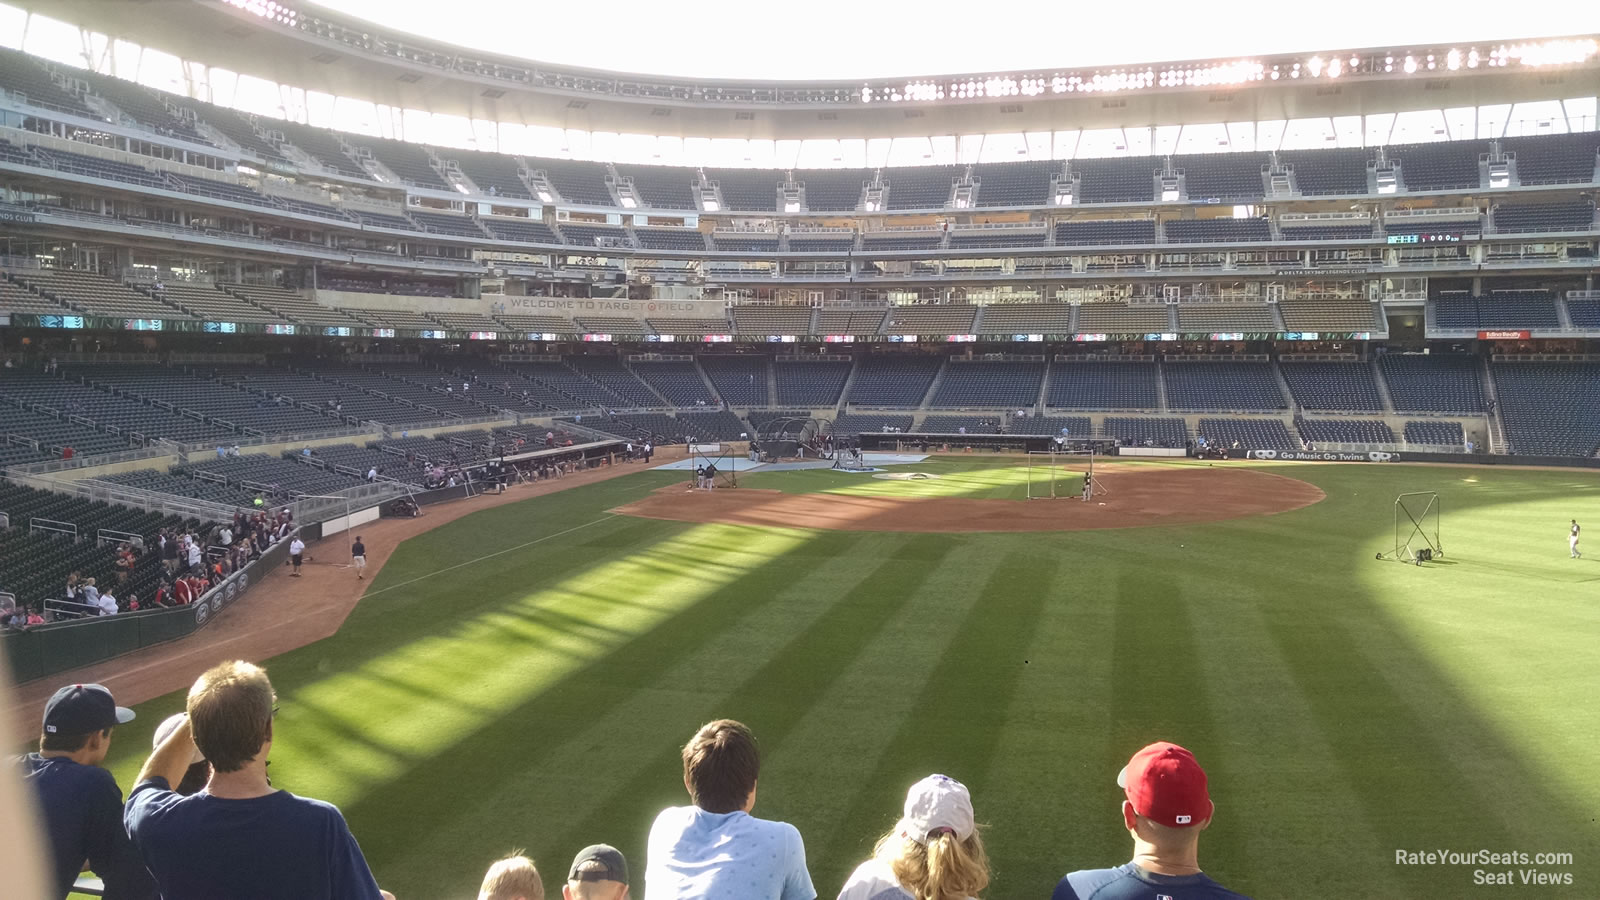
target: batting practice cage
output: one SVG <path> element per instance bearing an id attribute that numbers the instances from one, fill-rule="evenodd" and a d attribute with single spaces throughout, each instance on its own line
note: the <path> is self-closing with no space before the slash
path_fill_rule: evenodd
<path id="1" fill-rule="evenodd" d="M 1096 453 L 1089 451 L 1032 451 L 1028 453 L 1026 493 L 1027 499 L 1077 499 L 1088 500 L 1105 493 L 1095 474 Z"/>
<path id="2" fill-rule="evenodd" d="M 1442 505 L 1437 492 L 1411 492 L 1398 495 L 1394 502 L 1393 517 L 1393 545 L 1390 551 L 1377 553 L 1377 559 L 1399 561 L 1418 565 L 1444 555 L 1441 538 Z"/>
<path id="3" fill-rule="evenodd" d="M 689 444 L 689 454 L 690 468 L 688 474 L 689 483 L 691 488 L 704 487 L 699 480 L 701 470 L 715 468 L 715 473 L 712 479 L 712 488 L 738 488 L 737 467 L 740 457 L 725 444 Z"/>
<path id="4" fill-rule="evenodd" d="M 761 423 L 756 431 L 762 460 L 772 462 L 800 457 L 800 447 L 805 447 L 805 458 L 817 458 L 820 454 L 821 421 L 808 416 L 800 415 L 774 418 Z"/>

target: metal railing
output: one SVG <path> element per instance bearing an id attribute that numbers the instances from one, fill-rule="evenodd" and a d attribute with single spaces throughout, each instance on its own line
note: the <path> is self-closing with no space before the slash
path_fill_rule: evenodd
<path id="1" fill-rule="evenodd" d="M 69 481 L 38 475 L 21 474 L 9 471 L 4 478 L 12 483 L 82 498 L 125 505 L 164 515 L 174 515 L 211 521 L 218 521 L 231 518 L 237 507 L 214 502 L 183 497 L 91 479 Z"/>

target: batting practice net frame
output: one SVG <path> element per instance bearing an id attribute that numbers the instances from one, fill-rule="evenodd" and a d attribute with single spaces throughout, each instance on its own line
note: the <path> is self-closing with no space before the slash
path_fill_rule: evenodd
<path id="1" fill-rule="evenodd" d="M 1028 451 L 1026 499 L 1080 499 L 1086 501 L 1107 495 L 1104 484 L 1096 475 L 1096 452 L 1092 450 Z M 1069 468 L 1067 460 L 1077 460 L 1087 458 L 1087 469 Z M 1084 481 L 1074 483 L 1079 474 Z"/>
<path id="2" fill-rule="evenodd" d="M 1436 491 L 1399 493 L 1394 502 L 1393 519 L 1393 546 L 1389 552 L 1377 554 L 1378 559 L 1404 562 L 1419 565 L 1432 559 L 1444 556 L 1441 533 L 1442 521 L 1442 501 Z"/>
<path id="3" fill-rule="evenodd" d="M 712 483 L 715 488 L 738 488 L 738 483 L 735 456 L 726 444 L 717 444 L 715 451 L 703 449 L 709 445 L 691 444 L 689 456 L 690 465 L 687 475 L 688 484 L 692 488 L 699 488 L 697 469 L 703 466 L 712 466 L 717 470 Z"/>

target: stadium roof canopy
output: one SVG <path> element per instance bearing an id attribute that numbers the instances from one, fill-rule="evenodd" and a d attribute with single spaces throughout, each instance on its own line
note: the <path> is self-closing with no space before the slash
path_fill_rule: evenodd
<path id="1" fill-rule="evenodd" d="M 735 38 L 709 28 L 718 6 L 685 13 L 678 33 L 657 33 L 654 19 L 608 5 L 575 20 L 545 4 L 506 4 L 480 0 L 450 4 L 330 0 L 384 11 L 384 22 L 367 21 L 305 0 L 125 0 L 0 0 L 0 43 L 223 105 L 375 135 L 544 155 L 568 155 L 564 140 L 534 146 L 477 135 L 504 125 L 576 135 L 570 155 L 615 158 L 598 149 L 598 136 L 710 142 L 919 140 L 937 145 L 974 136 L 1009 136 L 1026 157 L 1059 156 L 1065 130 L 1207 128 L 1219 135 L 1180 150 L 1249 148 L 1236 132 L 1259 144 L 1257 123 L 1275 123 L 1280 135 L 1307 121 L 1333 146 L 1486 135 L 1482 117 L 1525 123 L 1515 131 L 1593 129 L 1600 59 L 1600 3 L 1567 8 L 1559 27 L 1589 31 L 1577 37 L 1521 38 L 1548 17 L 1475 14 L 1473 2 L 1431 12 L 1346 16 L 1383 38 L 1400 22 L 1415 42 L 1302 49 L 1345 36 L 1337 22 L 1302 23 L 1280 4 L 1230 3 L 1225 14 L 1202 4 L 1155 4 L 1153 13 L 1106 25 L 1078 7 L 1009 8 L 1003 16 L 923 2 L 917 8 L 947 12 L 946 42 L 917 52 L 922 71 L 959 70 L 998 58 L 977 53 L 977 44 L 1010 43 L 1043 57 L 1054 42 L 1065 65 L 1014 68 L 1032 57 L 1000 55 L 1012 68 L 965 75 L 788 79 L 621 74 L 656 65 L 621 40 L 625 33 L 700 68 L 706 59 L 825 57 L 838 66 L 893 71 L 911 63 L 888 56 L 887 46 L 913 43 L 893 5 L 862 4 L 869 14 L 842 18 L 814 5 L 777 7 L 777 21 L 748 20 L 742 40 L 764 49 L 742 56 L 731 51 Z M 586 65 L 537 62 L 413 35 L 411 30 L 459 38 L 462 29 L 514 33 L 534 56 L 561 53 Z M 1420 112 L 1421 125 L 1374 134 L 1373 119 Z M 1103 154 L 1160 152 L 1161 141 L 1132 137 Z M 1468 42 L 1443 39 L 1493 28 L 1502 36 Z M 823 19 L 827 27 L 808 39 L 793 23 Z M 1194 51 L 1238 48 L 1240 54 L 1196 60 Z M 1155 54 L 1171 55 L 1190 47 L 1188 60 L 1146 63 Z M 430 127 L 447 119 L 453 134 Z M 1420 40 L 1435 25 L 1441 39 Z M 1050 41 L 1024 36 L 1047 31 Z"/>

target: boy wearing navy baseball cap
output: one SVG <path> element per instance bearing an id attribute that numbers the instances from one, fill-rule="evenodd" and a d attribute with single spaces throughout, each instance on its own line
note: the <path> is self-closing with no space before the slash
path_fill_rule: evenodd
<path id="1" fill-rule="evenodd" d="M 113 900 L 155 898 L 155 886 L 122 826 L 123 796 L 110 772 L 100 766 L 108 753 L 114 728 L 135 718 L 132 710 L 117 706 L 109 689 L 97 684 L 76 684 L 63 687 L 50 698 L 44 712 L 39 751 L 22 758 L 22 774 L 37 796 L 52 854 L 53 896 L 65 898 L 85 864 L 105 882 L 105 897 Z"/>
<path id="2" fill-rule="evenodd" d="M 1123 789 L 1122 819 L 1134 842 L 1133 860 L 1115 868 L 1071 872 L 1058 883 L 1051 900 L 1158 900 L 1247 900 L 1203 874 L 1198 863 L 1198 835 L 1210 824 L 1215 808 L 1209 796 L 1206 774 L 1190 751 L 1169 742 L 1157 742 L 1140 749 L 1120 772 L 1116 784 Z"/>

